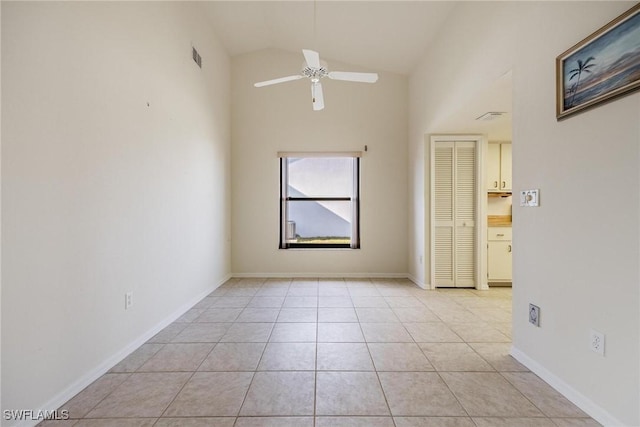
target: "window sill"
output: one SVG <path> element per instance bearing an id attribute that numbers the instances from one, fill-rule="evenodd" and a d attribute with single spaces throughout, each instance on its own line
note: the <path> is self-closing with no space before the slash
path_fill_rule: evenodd
<path id="1" fill-rule="evenodd" d="M 357 251 L 361 249 L 362 248 L 324 248 L 320 247 L 318 248 L 298 247 L 294 247 L 292 248 L 278 248 L 279 250 L 284 251 Z"/>

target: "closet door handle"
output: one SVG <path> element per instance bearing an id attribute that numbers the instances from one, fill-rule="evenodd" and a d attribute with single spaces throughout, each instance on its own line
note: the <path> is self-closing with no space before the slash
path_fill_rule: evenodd
<path id="1" fill-rule="evenodd" d="M 503 189 L 506 188 L 506 181 L 502 181 L 502 187 Z"/>
<path id="2" fill-rule="evenodd" d="M 510 245 L 508 245 L 508 252 L 511 253 L 512 251 L 512 246 Z"/>
<path id="3" fill-rule="evenodd" d="M 494 181 L 494 188 L 498 188 L 498 181 Z"/>

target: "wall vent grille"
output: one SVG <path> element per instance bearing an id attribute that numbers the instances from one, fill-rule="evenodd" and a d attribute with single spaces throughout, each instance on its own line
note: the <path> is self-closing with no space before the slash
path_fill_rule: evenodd
<path id="1" fill-rule="evenodd" d="M 476 118 L 475 120 L 482 121 L 491 121 L 499 118 L 506 114 L 505 112 L 488 112 Z"/>

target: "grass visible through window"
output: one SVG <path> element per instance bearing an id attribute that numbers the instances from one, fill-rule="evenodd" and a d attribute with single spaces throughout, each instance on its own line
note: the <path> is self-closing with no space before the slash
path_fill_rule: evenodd
<path id="1" fill-rule="evenodd" d="M 298 237 L 295 242 L 297 243 L 316 244 L 350 244 L 350 237 L 326 236 L 322 237 Z"/>

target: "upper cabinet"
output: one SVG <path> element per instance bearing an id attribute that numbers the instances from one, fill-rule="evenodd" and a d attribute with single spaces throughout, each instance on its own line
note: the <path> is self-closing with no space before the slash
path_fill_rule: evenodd
<path id="1" fill-rule="evenodd" d="M 487 173 L 487 189 L 491 192 L 512 192 L 512 156 L 511 143 L 488 143 L 488 150 Z"/>

